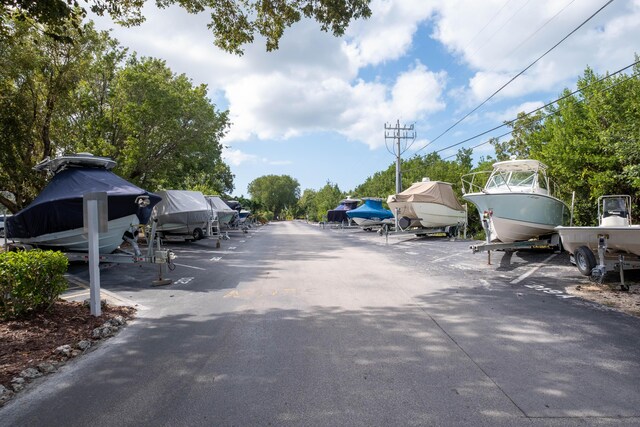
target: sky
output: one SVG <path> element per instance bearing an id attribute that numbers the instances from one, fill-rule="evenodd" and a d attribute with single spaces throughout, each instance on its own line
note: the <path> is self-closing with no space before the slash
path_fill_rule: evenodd
<path id="1" fill-rule="evenodd" d="M 233 196 L 248 196 L 247 187 L 252 180 L 265 175 L 288 175 L 299 181 L 301 189 L 319 189 L 329 182 L 347 192 L 395 162 L 391 138 L 385 138 L 385 126 L 413 126 L 415 137 L 402 146 L 402 159 L 437 151 L 442 158 L 454 157 L 459 147 L 473 147 L 508 131 L 505 127 L 447 150 L 451 146 L 558 98 L 565 87 L 573 91 L 587 66 L 599 74 L 612 73 L 633 63 L 640 50 L 640 0 L 614 0 L 582 26 L 594 13 L 607 4 L 608 0 L 371 0 L 372 17 L 352 22 L 343 38 L 322 32 L 314 20 L 304 20 L 287 29 L 276 52 L 266 52 L 264 41 L 258 36 L 241 57 L 215 48 L 212 35 L 207 28 L 208 13 L 193 15 L 176 6 L 158 10 L 149 0 L 142 11 L 147 21 L 138 27 L 121 28 L 106 17 L 93 18 L 98 29 L 109 30 L 121 45 L 140 56 L 162 58 L 176 74 L 186 74 L 194 84 L 207 84 L 210 99 L 218 110 L 229 110 L 232 125 L 222 142 L 224 159 L 235 176 Z M 570 36 L 476 110 L 472 111 L 489 97 L 572 32 Z M 474 159 L 494 154 L 490 144 L 474 149 Z"/>

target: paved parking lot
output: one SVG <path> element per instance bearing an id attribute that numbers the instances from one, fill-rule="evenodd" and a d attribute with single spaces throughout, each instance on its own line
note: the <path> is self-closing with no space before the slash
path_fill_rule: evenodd
<path id="1" fill-rule="evenodd" d="M 564 285 L 583 280 L 564 254 L 528 251 L 493 254 L 490 266 L 485 254 L 471 254 L 468 241 L 450 241 L 444 238 L 389 238 L 356 230 L 324 229 L 302 222 L 282 222 L 233 236 L 219 247 L 211 240 L 169 246 L 176 252 L 175 269 L 164 274 L 174 283 L 154 288 L 157 265 L 122 265 L 102 270 L 103 289 L 139 308 L 137 319 L 113 339 L 46 380 L 43 386 L 18 398 L 0 411 L 0 418 L 9 425 L 67 425 L 413 425 L 638 425 L 640 421 L 640 348 L 637 344 L 640 319 L 596 307 L 563 293 Z M 79 280 L 87 279 L 80 265 L 76 273 Z"/>

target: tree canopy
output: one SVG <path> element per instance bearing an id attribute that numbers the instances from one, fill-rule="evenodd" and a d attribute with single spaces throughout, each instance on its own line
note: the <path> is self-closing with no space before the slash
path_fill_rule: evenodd
<path id="1" fill-rule="evenodd" d="M 461 196 L 460 181 L 461 176 L 472 171 L 471 149 L 460 149 L 454 161 L 443 160 L 437 153 L 431 153 L 425 156 L 415 156 L 402 162 L 402 188 L 406 189 L 415 182 L 419 182 L 424 178 L 452 183 L 457 194 Z M 385 199 L 389 195 L 395 193 L 395 164 L 391 164 L 385 171 L 377 172 L 354 190 L 354 197 L 379 197 Z"/>
<path id="2" fill-rule="evenodd" d="M 266 175 L 255 179 L 248 184 L 248 191 L 253 200 L 276 217 L 278 217 L 286 210 L 290 211 L 296 207 L 300 194 L 300 186 L 297 180 L 287 175 Z"/>
<path id="3" fill-rule="evenodd" d="M 28 204 L 44 186 L 44 176 L 34 174 L 31 168 L 42 159 L 62 154 L 87 151 L 97 155 L 109 156 L 118 162 L 116 173 L 146 189 L 203 187 L 214 194 L 233 190 L 233 177 L 227 165 L 222 162 L 220 141 L 229 126 L 228 113 L 217 111 L 208 99 L 206 85 L 195 86 L 185 75 L 175 75 L 162 60 L 131 56 L 104 32 L 97 32 L 90 23 L 78 28 L 69 27 L 67 33 L 75 42 L 69 43 L 49 37 L 22 20 L 14 19 L 0 35 L 0 146 L 0 188 L 15 195 L 15 200 L 0 195 L 0 203 L 14 212 Z"/>
<path id="4" fill-rule="evenodd" d="M 534 158 L 548 165 L 550 174 L 557 183 L 563 197 L 568 200 L 572 192 L 576 192 L 576 205 L 574 221 L 577 225 L 594 225 L 596 221 L 596 202 L 598 197 L 607 194 L 630 194 L 636 204 L 640 197 L 640 77 L 640 65 L 636 64 L 631 75 L 620 74 L 609 78 L 598 75 L 588 68 L 577 84 L 579 92 L 573 95 L 566 89 L 557 105 L 549 106 L 545 112 L 530 116 L 522 114 L 512 126 L 514 131 L 512 139 L 495 145 L 499 158 L 504 159 L 512 154 Z"/>
<path id="5" fill-rule="evenodd" d="M 211 20 L 207 27 L 213 32 L 215 45 L 226 51 L 238 54 L 243 54 L 242 45 L 254 42 L 255 36 L 259 35 L 265 38 L 267 52 L 278 48 L 279 42 L 285 30 L 303 18 L 311 18 L 318 22 L 322 31 L 330 32 L 336 36 L 343 35 L 351 20 L 370 17 L 371 13 L 369 6 L 370 0 L 281 0 L 275 1 L 253 0 L 156 0 L 155 4 L 162 9 L 176 4 L 192 14 L 209 12 Z M 80 6 L 88 6 L 91 11 L 100 16 L 108 14 L 118 23 L 126 26 L 137 25 L 145 20 L 141 12 L 146 0 L 57 0 L 38 1 L 28 0 L 0 0 L 0 22 L 10 14 L 45 25 L 50 29 L 50 34 L 64 37 L 69 23 L 87 14 Z"/>
<path id="6" fill-rule="evenodd" d="M 298 203 L 298 207 L 305 217 L 313 221 L 321 221 L 327 215 L 327 211 L 333 209 L 338 205 L 339 201 L 345 197 L 345 193 L 341 191 L 337 184 L 327 182 L 320 190 L 306 189 L 303 194 Z"/>

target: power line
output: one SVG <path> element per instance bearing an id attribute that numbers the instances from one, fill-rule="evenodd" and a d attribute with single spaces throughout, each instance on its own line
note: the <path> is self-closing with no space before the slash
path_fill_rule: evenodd
<path id="1" fill-rule="evenodd" d="M 527 0 L 524 4 L 511 15 L 505 22 L 490 35 L 488 39 L 485 40 L 483 44 L 479 46 L 473 51 L 469 54 L 469 59 L 471 59 L 471 56 L 474 54 L 483 47 L 490 41 L 492 40 L 494 36 L 508 24 L 522 9 L 527 6 L 527 4 L 532 0 Z"/>
<path id="2" fill-rule="evenodd" d="M 536 59 L 524 69 L 518 73 L 481 103 L 444 131 L 434 139 L 429 142 L 417 151 L 421 151 L 429 145 L 436 141 L 472 114 L 479 109 L 512 82 L 528 70 L 539 61 L 577 31 L 599 13 L 610 4 L 614 1 L 612 0 L 608 0 L 607 2 L 577 27 L 565 36 L 558 42 Z"/>
<path id="3" fill-rule="evenodd" d="M 616 82 L 605 88 L 601 91 L 609 90 L 635 77 L 640 76 L 640 72 L 639 74 L 633 74 Z M 512 130 L 496 137 L 493 137 L 488 140 L 469 148 L 473 149 L 472 150 L 489 143 L 493 140 L 502 138 L 512 133 Z M 604 79 L 599 79 L 590 85 L 582 89 L 574 91 L 572 93 L 562 97 L 552 103 L 560 101 L 597 83 Z M 554 116 L 560 113 L 564 109 L 559 109 L 536 120 L 538 122 L 550 117 Z M 451 146 L 434 152 L 438 153 L 453 147 Z M 441 159 L 445 160 L 453 157 L 457 155 L 457 153 Z M 525 114 L 527 116 L 541 109 L 537 109 Z M 586 102 L 586 98 L 576 102 L 581 103 Z M 513 123 L 518 119 L 515 119 L 506 123 Z M 639 61 L 631 65 L 634 65 L 640 63 Z M 605 77 L 608 78 L 614 76 L 612 75 Z M 546 105 L 551 105 L 551 103 Z"/>
<path id="4" fill-rule="evenodd" d="M 541 25 L 537 29 L 521 42 L 505 56 L 505 59 L 509 57 L 517 50 L 539 32 L 547 25 L 563 12 L 568 7 L 576 0 L 572 0 L 550 18 Z"/>
<path id="5" fill-rule="evenodd" d="M 528 112 L 524 114 L 525 117 L 543 109 L 578 93 L 597 83 L 601 82 L 614 76 L 640 63 L 640 60 L 639 60 L 610 74 L 606 75 L 581 89 L 577 89 L 570 93 L 547 103 L 544 105 Z M 441 152 L 470 141 L 506 126 L 513 124 L 519 118 L 515 118 L 511 120 L 475 135 L 436 151 L 434 152 Z"/>

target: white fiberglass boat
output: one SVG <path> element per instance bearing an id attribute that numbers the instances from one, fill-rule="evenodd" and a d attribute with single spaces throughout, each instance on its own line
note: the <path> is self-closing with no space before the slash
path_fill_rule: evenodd
<path id="1" fill-rule="evenodd" d="M 574 256 L 576 263 L 581 273 L 588 274 L 595 265 L 595 258 L 594 253 L 598 253 L 599 245 L 606 244 L 606 255 L 631 254 L 640 257 L 640 225 L 631 225 L 631 197 L 627 195 L 609 195 L 598 198 L 598 213 L 599 225 L 590 227 L 568 227 L 560 226 L 555 229 L 560 235 L 564 249 Z"/>
<path id="2" fill-rule="evenodd" d="M 366 229 L 374 226 L 378 226 L 382 224 L 384 220 L 393 218 L 393 215 L 391 211 L 382 207 L 382 198 L 363 197 L 364 204 L 354 209 L 346 211 L 347 217 L 355 222 L 359 227 Z"/>
<path id="3" fill-rule="evenodd" d="M 41 248 L 75 252 L 88 252 L 88 238 L 83 226 L 83 194 L 94 192 L 106 192 L 108 200 L 108 231 L 99 234 L 99 253 L 108 254 L 116 250 L 123 241 L 125 233 L 132 233 L 138 224 L 147 224 L 154 205 L 160 201 L 159 197 L 132 184 L 111 172 L 116 163 L 110 159 L 82 153 L 44 161 L 35 166 L 35 170 L 51 172 L 54 176 L 49 183 L 29 206 L 6 220 L 7 239 Z"/>
<path id="4" fill-rule="evenodd" d="M 459 203 L 450 183 L 438 181 L 431 181 L 425 177 L 422 182 L 417 182 L 402 192 L 388 197 L 387 202 L 392 213 L 398 220 L 401 228 L 414 227 L 420 227 L 429 229 L 466 224 L 466 211 Z"/>
<path id="5" fill-rule="evenodd" d="M 546 172 L 547 166 L 536 160 L 513 160 L 496 162 L 485 184 L 484 179 L 488 172 L 478 172 L 462 176 L 463 198 L 476 206 L 481 219 L 486 225 L 486 229 L 490 234 L 490 241 L 498 240 L 504 243 L 524 241 L 553 233 L 555 227 L 568 224 L 570 220 L 570 210 L 564 202 L 552 195 L 552 183 Z"/>

